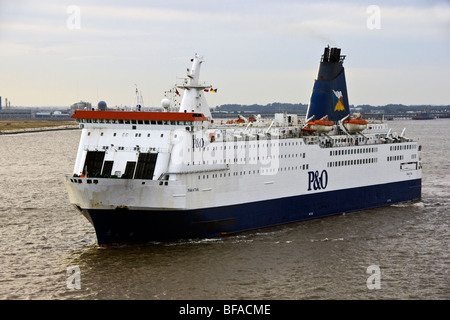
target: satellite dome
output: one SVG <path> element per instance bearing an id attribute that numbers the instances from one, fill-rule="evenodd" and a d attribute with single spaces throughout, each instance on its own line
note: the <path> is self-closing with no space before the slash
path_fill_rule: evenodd
<path id="1" fill-rule="evenodd" d="M 163 108 L 166 109 L 168 109 L 169 108 L 171 103 L 169 99 L 165 98 L 163 99 L 162 99 L 161 103 Z"/>
<path id="2" fill-rule="evenodd" d="M 98 110 L 104 111 L 105 109 L 106 111 L 107 105 L 105 101 L 101 101 L 99 102 L 98 103 Z"/>

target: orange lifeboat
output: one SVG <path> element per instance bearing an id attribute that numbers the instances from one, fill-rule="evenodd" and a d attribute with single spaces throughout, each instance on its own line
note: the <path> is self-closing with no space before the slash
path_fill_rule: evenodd
<path id="1" fill-rule="evenodd" d="M 309 128 L 312 130 L 313 130 L 318 133 L 323 133 L 331 131 L 333 128 L 333 121 L 328 120 L 328 116 L 324 116 L 319 120 L 310 121 L 308 124 Z"/>
<path id="2" fill-rule="evenodd" d="M 344 122 L 344 126 L 348 132 L 359 132 L 364 130 L 367 126 L 367 120 L 363 119 L 362 118 L 360 114 L 359 116 L 352 119 L 345 120 Z"/>
<path id="3" fill-rule="evenodd" d="M 247 121 L 243 116 L 239 115 L 238 119 L 234 120 L 230 120 L 225 123 L 227 124 L 233 124 L 246 123 Z"/>
<path id="4" fill-rule="evenodd" d="M 230 120 L 225 123 L 228 124 L 232 124 L 241 123 L 245 123 L 245 121 L 241 119 L 236 119 L 238 120 Z"/>

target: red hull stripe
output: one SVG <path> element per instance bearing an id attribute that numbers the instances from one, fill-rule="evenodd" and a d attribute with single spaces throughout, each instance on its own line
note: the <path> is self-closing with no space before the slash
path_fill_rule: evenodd
<path id="1" fill-rule="evenodd" d="M 181 121 L 207 121 L 206 117 L 202 114 L 198 113 L 191 113 L 169 112 L 145 112 L 123 111 L 94 111 L 76 110 L 75 114 L 72 115 L 72 118 L 79 119 L 98 119 L 121 120 L 158 120 Z"/>

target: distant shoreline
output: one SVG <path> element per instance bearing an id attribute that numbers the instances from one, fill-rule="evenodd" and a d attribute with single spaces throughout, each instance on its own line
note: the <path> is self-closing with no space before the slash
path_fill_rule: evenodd
<path id="1" fill-rule="evenodd" d="M 69 130 L 79 129 L 77 122 L 67 121 L 54 121 L 32 120 L 2 120 L 0 123 L 0 135 L 15 134 L 25 133 L 40 132 L 50 131 Z"/>

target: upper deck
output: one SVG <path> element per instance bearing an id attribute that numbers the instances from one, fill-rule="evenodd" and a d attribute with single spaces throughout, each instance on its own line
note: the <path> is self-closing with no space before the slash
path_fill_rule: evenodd
<path id="1" fill-rule="evenodd" d="M 180 129 L 192 132 L 198 137 L 199 132 L 206 143 L 215 142 L 263 140 L 302 138 L 305 144 L 317 145 L 321 148 L 346 147 L 356 145 L 363 145 L 386 144 L 406 142 L 412 142 L 413 140 L 391 132 L 386 123 L 368 123 L 366 130 L 350 134 L 337 123 L 333 124 L 333 129 L 326 133 L 317 133 L 302 130 L 308 122 L 298 119 L 297 115 L 276 114 L 274 119 L 262 119 L 258 117 L 253 121 L 241 117 L 237 120 L 232 121 L 220 120 L 216 121 L 207 119 L 203 114 L 198 113 L 176 112 L 118 111 L 87 111 L 77 110 L 73 117 L 80 123 L 80 127 L 88 130 L 95 129 L 100 129 L 97 134 L 103 136 L 102 130 L 129 130 L 147 132 L 155 130 L 176 130 Z M 129 140 L 129 144 L 134 146 L 138 142 Z M 95 141 L 96 133 L 92 136 Z M 137 136 L 141 136 L 138 132 Z"/>

